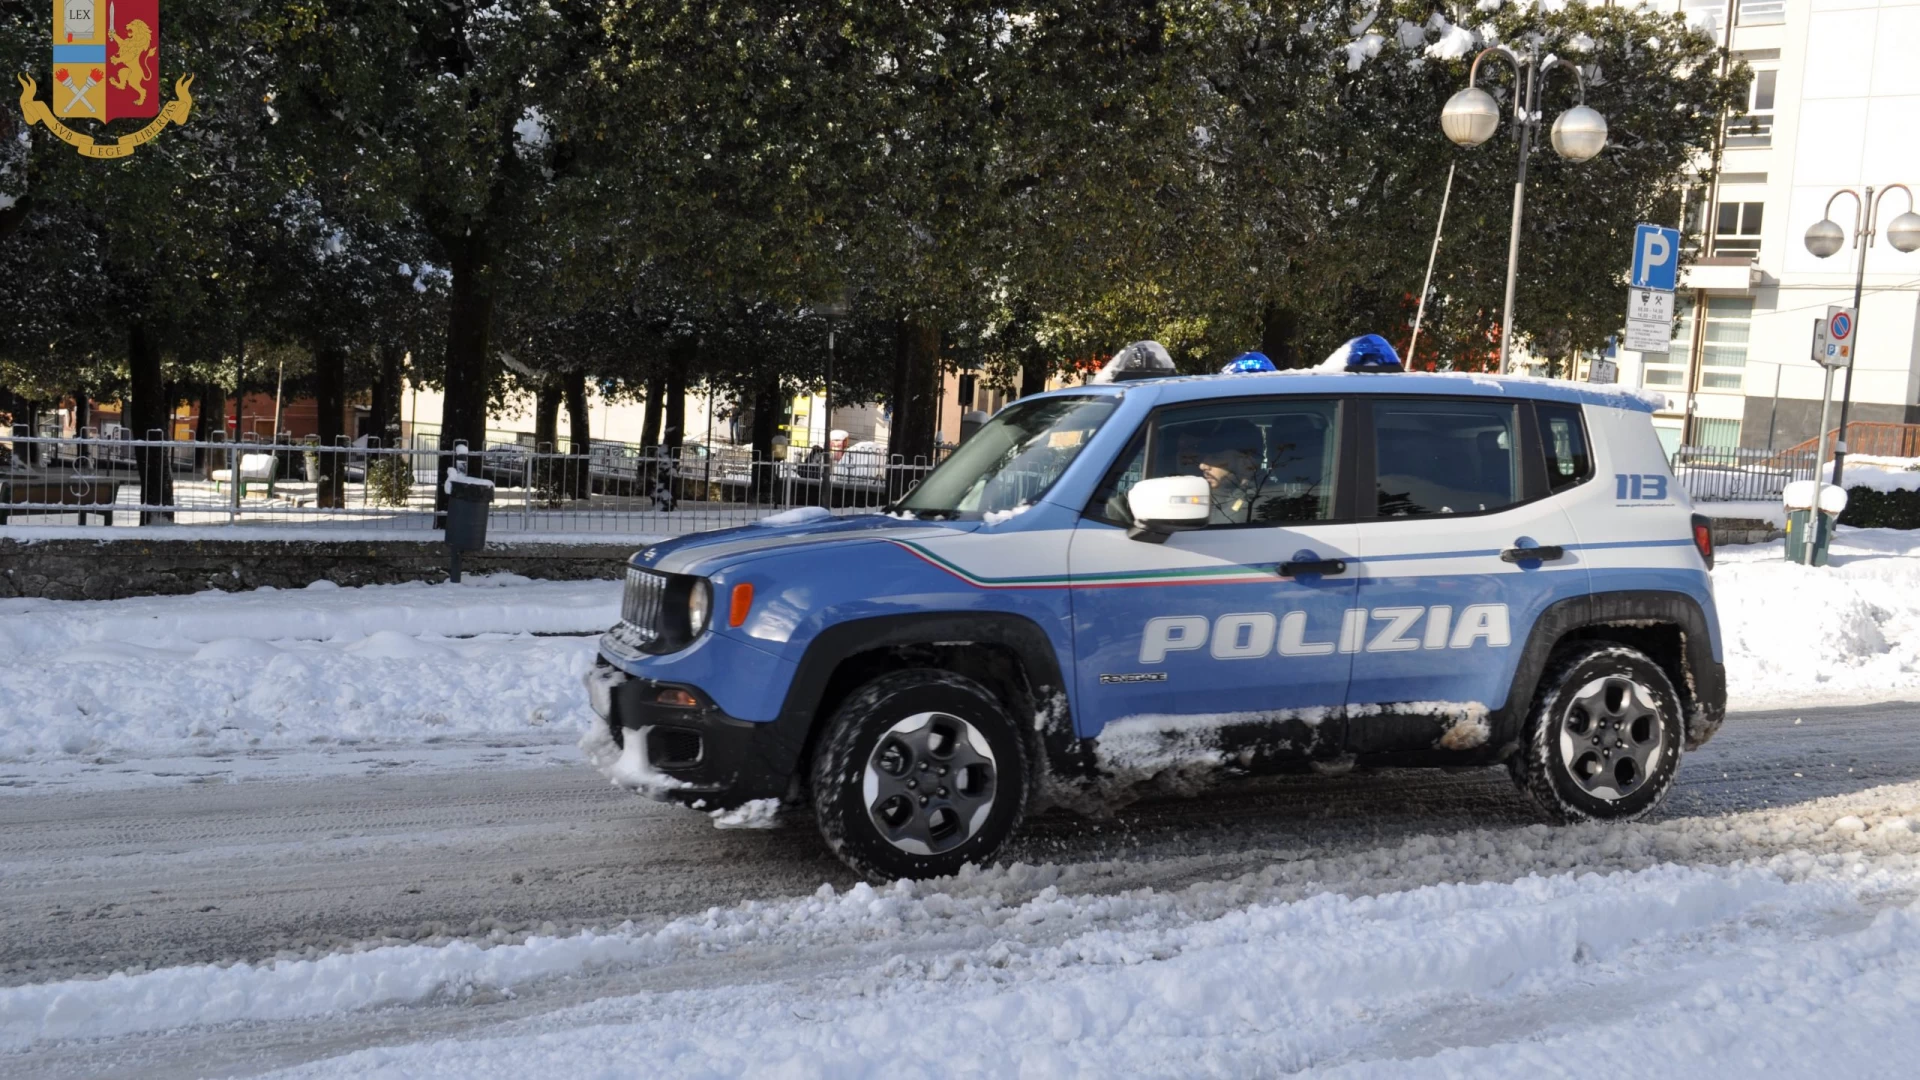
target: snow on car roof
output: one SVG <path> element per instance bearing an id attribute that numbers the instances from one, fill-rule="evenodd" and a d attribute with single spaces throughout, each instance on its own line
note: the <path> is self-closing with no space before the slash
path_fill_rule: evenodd
<path id="1" fill-rule="evenodd" d="M 1113 384 L 1072 387 L 1050 392 L 1055 395 L 1098 393 L 1122 395 L 1147 391 L 1156 393 L 1160 402 L 1174 402 L 1279 393 L 1321 394 L 1378 393 L 1500 397 L 1561 401 L 1651 413 L 1666 405 L 1662 396 L 1626 387 L 1582 383 L 1529 376 L 1458 372 L 1351 373 L 1307 369 L 1259 373 L 1215 374 L 1170 377 Z"/>

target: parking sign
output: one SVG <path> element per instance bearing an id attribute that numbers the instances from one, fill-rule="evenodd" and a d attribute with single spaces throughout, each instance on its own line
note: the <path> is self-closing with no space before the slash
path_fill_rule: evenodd
<path id="1" fill-rule="evenodd" d="M 1676 288 L 1679 244 L 1680 238 L 1678 230 L 1642 223 L 1636 227 L 1630 284 L 1634 286 L 1671 292 Z"/>

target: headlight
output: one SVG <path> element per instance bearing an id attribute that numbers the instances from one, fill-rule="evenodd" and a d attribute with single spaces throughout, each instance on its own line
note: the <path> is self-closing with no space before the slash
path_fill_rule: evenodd
<path id="1" fill-rule="evenodd" d="M 711 609 L 712 591 L 710 582 L 706 579 L 701 578 L 694 581 L 689 591 L 688 608 L 689 631 L 692 636 L 697 636 L 706 629 Z"/>

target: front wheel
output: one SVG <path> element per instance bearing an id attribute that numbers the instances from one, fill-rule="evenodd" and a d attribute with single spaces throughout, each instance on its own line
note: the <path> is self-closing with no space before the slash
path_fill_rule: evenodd
<path id="1" fill-rule="evenodd" d="M 1520 753 L 1509 763 L 1515 779 L 1551 821 L 1561 823 L 1588 820 L 1630 820 L 1646 814 L 1663 799 L 1677 773 L 1682 741 L 1680 700 L 1667 674 L 1640 650 L 1599 641 L 1557 654 L 1538 685 Z"/>
<path id="2" fill-rule="evenodd" d="M 937 877 L 957 872 L 964 864 L 988 861 L 1019 824 L 1026 806 L 1028 771 L 1026 741 L 1002 704 L 983 686 L 971 679 L 936 669 L 914 669 L 887 674 L 856 690 L 837 710 L 815 754 L 811 779 L 812 800 L 821 834 L 835 854 L 861 875 L 876 879 Z"/>

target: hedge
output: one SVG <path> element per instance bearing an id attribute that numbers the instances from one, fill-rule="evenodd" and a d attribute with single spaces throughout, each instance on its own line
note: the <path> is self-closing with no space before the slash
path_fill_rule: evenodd
<path id="1" fill-rule="evenodd" d="M 1863 486 L 1849 487 L 1847 505 L 1839 520 L 1844 525 L 1901 529 L 1920 529 L 1920 491 L 1902 490 L 1884 492 Z"/>

